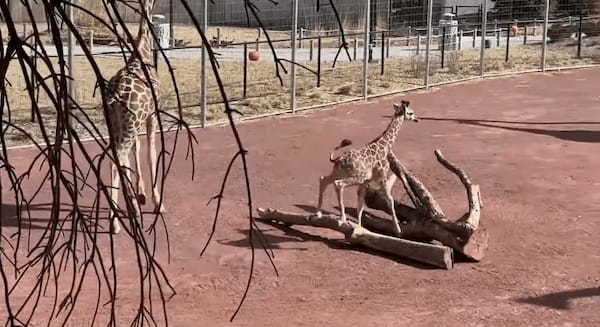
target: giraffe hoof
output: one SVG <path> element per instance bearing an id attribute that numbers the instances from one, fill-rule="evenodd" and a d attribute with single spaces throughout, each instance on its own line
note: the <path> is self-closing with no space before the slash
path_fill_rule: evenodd
<path id="1" fill-rule="evenodd" d="M 165 209 L 164 205 L 159 205 L 161 206 L 157 208 L 153 211 L 156 213 L 166 213 L 166 209 Z"/>
<path id="2" fill-rule="evenodd" d="M 121 229 L 120 224 L 118 223 L 112 223 L 110 229 L 110 233 L 115 235 L 120 233 Z"/>
<path id="3" fill-rule="evenodd" d="M 137 199 L 140 205 L 145 205 L 146 203 L 146 196 L 143 194 L 138 194 Z"/>

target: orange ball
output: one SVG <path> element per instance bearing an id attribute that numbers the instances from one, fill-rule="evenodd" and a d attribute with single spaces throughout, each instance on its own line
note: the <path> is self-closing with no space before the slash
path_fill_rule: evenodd
<path id="1" fill-rule="evenodd" d="M 255 50 L 251 50 L 250 52 L 249 50 L 248 56 L 250 61 L 258 61 L 260 58 L 260 54 L 259 52 Z"/>

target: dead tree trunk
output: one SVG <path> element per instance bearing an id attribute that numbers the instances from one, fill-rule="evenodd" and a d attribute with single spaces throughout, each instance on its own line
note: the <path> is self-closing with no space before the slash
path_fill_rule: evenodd
<path id="1" fill-rule="evenodd" d="M 452 249 L 448 247 L 412 241 L 372 232 L 360 227 L 356 224 L 352 222 L 342 223 L 340 216 L 329 214 L 298 214 L 281 211 L 273 209 L 265 209 L 259 208 L 258 213 L 261 220 L 274 221 L 283 223 L 287 225 L 305 225 L 326 228 L 341 232 L 349 242 L 394 255 L 433 265 L 439 267 L 447 269 L 451 269 L 453 265 Z M 363 217 L 363 220 L 370 220 L 372 217 Z M 391 221 L 388 228 L 392 228 Z"/>
<path id="2" fill-rule="evenodd" d="M 473 185 L 465 172 L 454 164 L 445 159 L 440 151 L 436 149 L 435 154 L 439 162 L 446 168 L 458 176 L 466 190 L 470 211 L 462 217 L 453 221 L 449 219 L 428 189 L 391 153 L 388 157 L 391 169 L 401 180 L 412 202 L 414 207 L 395 202 L 395 210 L 401 225 L 401 235 L 387 236 L 396 234 L 391 220 L 377 217 L 364 212 L 362 229 L 353 223 L 342 223 L 339 216 L 330 214 L 299 214 L 283 212 L 273 209 L 258 209 L 260 219 L 279 222 L 289 225 L 308 225 L 336 230 L 344 234 L 348 241 L 381 251 L 448 269 L 452 267 L 453 254 L 452 249 L 477 262 L 483 258 L 488 245 L 489 234 L 480 225 L 482 203 L 479 186 Z M 390 213 L 392 209 L 388 207 L 383 190 L 368 188 L 366 195 L 366 203 L 368 207 Z M 413 240 L 435 240 L 443 244 L 443 246 L 419 242 Z M 384 234 L 370 232 L 364 228 L 375 230 Z"/>
<path id="3" fill-rule="evenodd" d="M 433 196 L 421 181 L 416 178 L 413 173 L 403 166 L 392 152 L 388 158 L 392 170 L 402 181 L 415 207 L 406 206 L 396 201 L 395 206 L 397 216 L 401 218 L 402 238 L 415 239 L 436 240 L 471 259 L 478 261 L 484 257 L 488 244 L 489 235 L 485 229 L 480 226 L 480 220 L 482 203 L 479 185 L 473 185 L 464 171 L 444 158 L 440 150 L 436 150 L 435 155 L 440 163 L 459 177 L 466 190 L 469 207 L 469 212 L 459 219 L 452 221 L 446 216 Z M 382 191 L 374 189 L 368 189 L 366 196 L 366 203 L 368 207 L 391 213 L 390 209 L 387 205 Z M 393 233 L 393 227 L 391 221 L 384 219 L 371 217 L 365 221 L 365 227 L 388 233 Z"/>

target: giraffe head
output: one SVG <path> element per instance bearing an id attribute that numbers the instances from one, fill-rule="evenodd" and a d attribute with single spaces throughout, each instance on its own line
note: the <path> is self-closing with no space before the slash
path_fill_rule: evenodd
<path id="1" fill-rule="evenodd" d="M 419 120 L 412 109 L 410 107 L 410 102 L 408 101 L 402 100 L 400 104 L 395 104 L 393 105 L 396 117 L 403 117 L 404 120 L 418 122 Z"/>

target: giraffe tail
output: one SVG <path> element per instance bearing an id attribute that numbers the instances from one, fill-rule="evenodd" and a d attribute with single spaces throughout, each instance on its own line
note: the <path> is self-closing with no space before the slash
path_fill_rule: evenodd
<path id="1" fill-rule="evenodd" d="M 334 148 L 330 155 L 330 160 L 331 162 L 335 162 L 336 159 L 333 158 L 334 152 L 344 147 L 348 146 L 352 144 L 352 141 L 348 139 L 343 139 L 339 145 Z"/>

